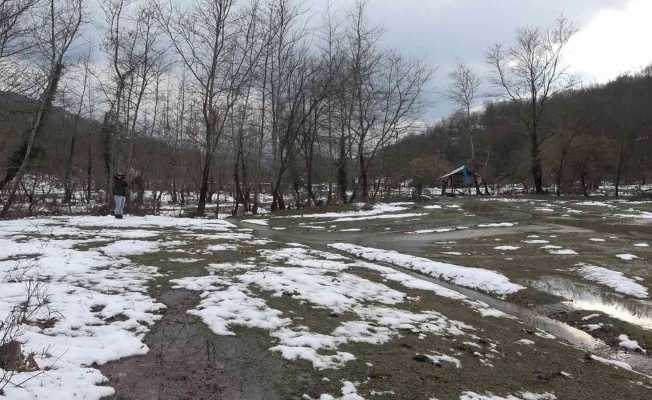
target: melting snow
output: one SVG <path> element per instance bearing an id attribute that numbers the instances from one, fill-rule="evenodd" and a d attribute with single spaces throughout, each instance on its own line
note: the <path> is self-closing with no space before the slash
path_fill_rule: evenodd
<path id="1" fill-rule="evenodd" d="M 337 351 L 340 345 L 355 342 L 375 344 L 386 343 L 405 329 L 424 335 L 465 335 L 464 331 L 472 328 L 460 322 L 452 320 L 435 311 L 416 313 L 394 307 L 404 303 L 407 299 L 404 293 L 347 272 L 352 267 L 374 269 L 388 278 L 410 286 L 433 290 L 436 294 L 467 301 L 470 307 L 481 312 L 491 312 L 488 306 L 469 301 L 459 293 L 418 280 L 384 267 L 352 260 L 341 255 L 304 248 L 291 247 L 276 250 L 266 249 L 258 251 L 263 263 L 229 265 L 227 269 L 220 265 L 209 266 L 211 276 L 179 279 L 172 281 L 178 287 L 202 292 L 202 300 L 198 308 L 189 312 L 199 316 L 216 334 L 233 335 L 232 327 L 239 326 L 269 330 L 278 343 L 269 350 L 280 352 L 284 358 L 292 360 L 300 359 L 310 361 L 315 369 L 329 369 L 338 368 L 356 358 L 353 354 Z M 288 297 L 315 308 L 324 309 L 332 313 L 347 313 L 357 316 L 357 320 L 344 321 L 329 334 L 313 332 L 300 324 L 301 319 L 292 320 L 292 315 L 270 307 L 264 299 L 257 296 L 258 290 L 274 297 Z M 229 274 L 237 269 L 237 275 Z"/>
<path id="2" fill-rule="evenodd" d="M 172 281 L 178 287 L 202 292 L 202 300 L 198 308 L 189 312 L 198 316 L 216 333 L 222 335 L 233 335 L 232 327 L 239 326 L 269 330 L 271 335 L 279 342 L 269 350 L 280 352 L 284 358 L 292 360 L 300 359 L 310 361 L 315 369 L 329 369 L 338 368 L 355 358 L 354 354 L 338 351 L 339 346 L 353 341 L 374 344 L 386 343 L 399 334 L 400 329 L 408 329 L 421 334 L 445 335 L 464 335 L 464 330 L 471 328 L 461 322 L 450 320 L 443 315 L 433 311 L 415 313 L 390 307 L 404 303 L 407 299 L 404 293 L 347 272 L 350 267 L 373 268 L 367 263 L 360 263 L 339 255 L 305 248 L 290 247 L 277 250 L 263 249 L 258 253 L 265 261 L 256 265 L 244 264 L 229 265 L 227 269 L 220 265 L 209 266 L 211 276 L 179 279 Z M 258 289 L 274 297 L 288 297 L 316 308 L 327 310 L 332 313 L 349 313 L 357 316 L 358 320 L 343 322 L 329 334 L 313 332 L 281 311 L 270 307 L 264 299 L 257 296 Z M 378 266 L 379 272 L 413 286 L 425 285 L 402 275 L 393 273 Z M 440 294 L 460 298 L 465 298 L 458 293 L 442 288 L 431 288 Z M 469 305 L 481 311 L 482 305 Z M 237 268 L 237 275 L 229 276 Z"/>
<path id="3" fill-rule="evenodd" d="M 416 234 L 425 234 L 438 233 L 442 233 L 451 232 L 456 230 L 456 228 L 452 227 L 454 228 L 447 228 L 429 229 L 419 230 L 409 233 Z"/>
<path id="4" fill-rule="evenodd" d="M 652 212 L 648 212 L 638 211 L 632 210 L 632 212 L 638 212 L 638 214 L 619 214 L 613 215 L 616 217 L 622 218 L 645 219 L 652 219 Z"/>
<path id="5" fill-rule="evenodd" d="M 458 369 L 462 367 L 461 361 L 458 359 L 454 357 L 446 355 L 436 354 L 438 355 L 427 355 L 426 357 L 434 364 L 439 366 L 443 363 L 450 363 L 454 365 Z"/>
<path id="6" fill-rule="evenodd" d="M 235 251 L 238 250 L 238 246 L 234 244 L 216 244 L 214 245 L 209 245 L 207 248 L 208 251 L 215 252 Z"/>
<path id="7" fill-rule="evenodd" d="M 357 389 L 353 383 L 348 381 L 343 381 L 342 396 L 340 397 L 335 397 L 331 395 L 327 394 L 322 394 L 318 400 L 366 400 L 357 393 Z"/>
<path id="8" fill-rule="evenodd" d="M 579 202 L 575 204 L 578 206 L 589 206 L 604 207 L 612 208 L 616 207 L 612 205 L 604 202 L 592 201 L 587 201 L 585 202 Z"/>
<path id="9" fill-rule="evenodd" d="M 627 363 L 620 361 L 612 360 L 600 357 L 595 355 L 591 355 L 591 359 L 602 363 L 607 365 L 611 365 L 620 368 L 627 370 L 632 370 L 632 366 Z"/>
<path id="10" fill-rule="evenodd" d="M 482 224 L 478 225 L 479 228 L 483 228 L 502 227 L 512 227 L 516 225 L 516 223 L 513 223 L 505 222 L 503 223 L 494 223 Z"/>
<path id="11" fill-rule="evenodd" d="M 371 261 L 385 262 L 406 267 L 462 286 L 479 289 L 484 291 L 504 295 L 514 293 L 524 288 L 523 286 L 510 282 L 508 278 L 497 272 L 485 269 L 465 267 L 431 260 L 424 258 L 403 254 L 393 251 L 365 247 L 344 243 L 335 243 L 328 246 Z"/>
<path id="12" fill-rule="evenodd" d="M 559 249 L 557 250 L 550 250 L 549 253 L 555 255 L 570 255 L 568 256 L 574 255 L 578 255 L 578 254 L 575 250 L 569 249 Z"/>
<path id="13" fill-rule="evenodd" d="M 493 248 L 496 250 L 501 251 L 515 251 L 520 249 L 520 247 L 514 246 L 498 246 Z"/>
<path id="14" fill-rule="evenodd" d="M 24 284 L 11 278 L 18 273 L 45 281 L 50 302 L 48 308 L 31 317 L 35 320 L 57 317 L 52 327 L 40 327 L 36 324 L 25 326 L 22 340 L 26 352 L 34 352 L 40 367 L 48 370 L 46 374 L 19 373 L 14 376 L 14 382 L 26 381 L 21 388 L 10 385 L 4 389 L 8 398 L 17 399 L 50 398 L 65 399 L 77 398 L 96 399 L 113 394 L 113 389 L 107 386 L 96 386 L 106 379 L 91 365 L 104 363 L 124 357 L 146 353 L 149 349 L 142 341 L 150 326 L 160 318 L 158 311 L 165 307 L 146 294 L 149 281 L 158 275 L 156 268 L 136 265 L 123 256 L 156 252 L 162 247 L 176 246 L 182 242 L 160 242 L 136 240 L 119 240 L 97 249 L 80 250 L 77 245 L 92 242 L 96 237 L 127 239 L 157 237 L 158 233 L 132 228 L 172 228 L 179 225 L 185 228 L 227 232 L 233 225 L 221 220 L 197 220 L 166 217 L 134 217 L 118 220 L 108 217 L 58 217 L 46 219 L 32 219 L 0 221 L 0 259 L 19 254 L 33 255 L 33 259 L 16 261 L 6 260 L 0 262 L 0 315 L 5 316 L 11 308 L 24 300 Z M 29 239 L 26 235 L 48 235 L 48 240 Z M 79 228 L 101 228 L 98 231 Z"/>
<path id="15" fill-rule="evenodd" d="M 494 395 L 492 393 L 488 393 L 484 395 L 482 395 L 472 392 L 467 391 L 460 396 L 460 400 L 555 400 L 558 398 L 556 396 L 550 393 L 537 394 L 530 392 L 520 392 L 517 396 L 513 395 L 508 395 L 505 397 Z"/>
<path id="16" fill-rule="evenodd" d="M 639 259 L 639 257 L 635 255 L 631 254 L 619 254 L 615 256 L 622 260 L 629 261 L 636 260 L 634 259 Z"/>
<path id="17" fill-rule="evenodd" d="M 640 351 L 644 353 L 646 352 L 639 344 L 636 340 L 631 340 L 627 335 L 623 334 L 620 334 L 618 338 L 619 342 L 619 346 L 628 350 L 633 351 Z"/>
<path id="18" fill-rule="evenodd" d="M 247 219 L 249 220 L 244 220 L 241 222 L 254 225 L 267 226 L 269 225 L 269 220 L 261 219 Z"/>
<path id="19" fill-rule="evenodd" d="M 529 240 L 523 241 L 524 243 L 531 244 L 546 244 L 551 243 L 547 240 L 541 239 L 536 239 L 534 240 Z"/>
<path id="20" fill-rule="evenodd" d="M 351 217 L 339 218 L 332 221 L 334 222 L 354 222 L 366 220 L 389 219 L 398 219 L 420 217 L 428 214 L 422 213 L 400 213 L 398 214 L 390 214 L 376 215 L 360 217 Z"/>
<path id="21" fill-rule="evenodd" d="M 118 256 L 139 255 L 158 251 L 160 244 L 155 242 L 132 240 L 128 240 L 126 241 L 117 241 L 101 248 L 99 250 L 107 255 L 115 257 Z"/>
<path id="22" fill-rule="evenodd" d="M 402 206 L 407 204 L 405 203 L 391 203 L 387 204 L 382 203 L 376 204 L 369 210 L 348 211 L 340 212 L 319 213 L 296 215 L 278 218 L 308 218 L 323 219 L 352 217 L 373 216 L 388 213 L 399 212 L 407 210 L 407 208 Z"/>
<path id="23" fill-rule="evenodd" d="M 583 264 L 579 264 L 579 272 L 585 279 L 599 283 L 612 288 L 617 292 L 639 298 L 644 299 L 648 297 L 648 289 L 638 283 L 633 279 L 626 277 L 622 272 L 616 271 L 601 267 Z"/>

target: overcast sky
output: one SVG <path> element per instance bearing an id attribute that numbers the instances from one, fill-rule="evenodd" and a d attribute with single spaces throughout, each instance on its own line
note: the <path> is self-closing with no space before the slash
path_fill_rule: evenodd
<path id="1" fill-rule="evenodd" d="M 652 0 L 369 0 L 370 20 L 385 27 L 384 45 L 402 50 L 405 54 L 419 58 L 438 68 L 430 95 L 434 102 L 427 114 L 427 119 L 432 121 L 448 115 L 453 107 L 435 92 L 444 90 L 450 69 L 459 61 L 474 67 L 482 74 L 486 74 L 485 53 L 487 48 L 497 42 L 509 43 L 514 37 L 517 28 L 525 26 L 549 26 L 562 14 L 574 22 L 579 31 L 570 44 L 566 62 L 574 72 L 581 74 L 585 83 L 605 82 L 625 72 L 639 70 L 652 62 Z M 320 15 L 329 0 L 310 0 L 313 15 Z M 352 0 L 333 0 L 337 8 L 346 8 L 352 5 Z"/>

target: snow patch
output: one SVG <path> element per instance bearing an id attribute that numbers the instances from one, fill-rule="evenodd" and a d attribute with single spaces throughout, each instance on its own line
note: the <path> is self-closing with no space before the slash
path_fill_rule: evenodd
<path id="1" fill-rule="evenodd" d="M 619 368 L 631 371 L 632 370 L 633 370 L 631 366 L 627 363 L 620 361 L 612 360 L 600 357 L 595 355 L 591 355 L 591 359 L 600 362 L 604 364 L 613 366 Z"/>
<path id="2" fill-rule="evenodd" d="M 495 250 L 502 251 L 515 251 L 520 249 L 520 247 L 514 246 L 509 246 L 505 245 L 507 246 L 500 246 L 494 247 Z"/>
<path id="3" fill-rule="evenodd" d="M 597 266 L 583 264 L 579 264 L 579 272 L 585 279 L 599 283 L 612 288 L 617 292 L 639 298 L 643 299 L 648 298 L 648 289 L 638 283 L 633 279 L 627 277 L 621 272 Z"/>
<path id="4" fill-rule="evenodd" d="M 247 219 L 249 220 L 244 220 L 241 222 L 253 225 L 265 226 L 269 226 L 269 220 L 261 219 Z"/>
<path id="5" fill-rule="evenodd" d="M 509 227 L 513 227 L 517 224 L 516 223 L 504 222 L 502 223 L 495 223 L 481 224 L 477 226 L 480 228 L 490 228 Z"/>
<path id="6" fill-rule="evenodd" d="M 157 251 L 159 250 L 160 244 L 156 242 L 133 240 L 127 240 L 123 241 L 118 241 L 98 249 L 107 255 L 113 257 L 135 255 L 140 255 Z"/>
<path id="7" fill-rule="evenodd" d="M 622 260 L 628 261 L 632 261 L 638 259 L 639 259 L 639 257 L 635 255 L 631 254 L 619 254 L 615 256 Z"/>
<path id="8" fill-rule="evenodd" d="M 540 394 L 529 392 L 520 392 L 517 396 L 513 395 L 508 395 L 505 397 L 499 396 L 489 393 L 483 395 L 476 393 L 467 391 L 460 396 L 460 400 L 556 400 L 557 398 L 554 394 L 548 393 L 544 393 Z"/>
<path id="9" fill-rule="evenodd" d="M 550 250 L 549 253 L 553 255 L 562 255 L 571 256 L 578 255 L 578 254 L 575 250 L 569 249 L 560 249 L 556 250 Z"/>
<path id="10" fill-rule="evenodd" d="M 642 348 L 637 341 L 633 340 L 632 340 L 627 336 L 629 335 L 621 334 L 618 338 L 619 342 L 619 346 L 628 350 L 633 351 L 639 351 L 643 353 L 646 353 L 645 349 Z"/>
<path id="11" fill-rule="evenodd" d="M 461 286 L 473 288 L 501 295 L 514 293 L 524 288 L 523 286 L 510 282 L 508 278 L 497 272 L 485 269 L 465 267 L 431 260 L 424 258 L 403 254 L 393 251 L 365 247 L 343 243 L 335 243 L 328 246 L 368 260 L 384 262 L 409 268 Z"/>

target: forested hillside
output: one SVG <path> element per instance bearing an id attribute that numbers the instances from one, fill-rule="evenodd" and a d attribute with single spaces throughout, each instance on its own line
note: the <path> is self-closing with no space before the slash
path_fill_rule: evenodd
<path id="1" fill-rule="evenodd" d="M 102 151 L 104 147 L 101 122 L 56 107 L 44 122 L 44 130 L 46 134 L 39 136 L 35 142 L 29 164 L 31 178 L 28 183 L 40 187 L 46 187 L 54 192 L 64 192 L 65 201 L 86 201 L 90 199 L 103 201 L 103 192 L 98 195 L 98 190 L 103 190 L 105 182 L 105 159 Z M 116 150 L 124 154 L 133 146 L 132 152 L 137 155 L 131 168 L 135 171 L 145 171 L 143 184 L 147 189 L 158 190 L 174 190 L 179 181 L 179 191 L 192 189 L 184 187 L 190 178 L 193 164 L 197 166 L 199 152 L 190 139 L 169 141 L 164 137 L 148 132 L 142 132 L 132 141 L 124 139 L 117 141 Z M 18 156 L 24 154 L 22 146 L 31 121 L 39 103 L 26 97 L 5 92 L 0 94 L 0 170 L 4 181 L 9 182 L 21 160 Z M 77 198 L 69 199 L 74 194 Z"/>
<path id="2" fill-rule="evenodd" d="M 648 68 L 645 72 L 630 76 L 623 76 L 607 84 L 565 91 L 550 100 L 548 112 L 542 122 L 542 158 L 546 186 L 561 186 L 561 193 L 585 193 L 603 183 L 611 183 L 617 187 L 624 184 L 647 184 L 652 177 L 652 69 Z M 514 102 L 495 102 L 487 105 L 484 111 L 472 114 L 470 123 L 463 113 L 458 113 L 429 128 L 424 135 L 413 135 L 403 140 L 387 153 L 387 171 L 395 171 L 397 179 L 417 178 L 429 182 L 436 182 L 438 176 L 451 168 L 469 162 L 471 154 L 468 125 L 475 139 L 476 161 L 481 167 L 482 174 L 490 184 L 520 184 L 532 188 L 529 154 L 529 138 L 518 109 L 528 106 Z"/>

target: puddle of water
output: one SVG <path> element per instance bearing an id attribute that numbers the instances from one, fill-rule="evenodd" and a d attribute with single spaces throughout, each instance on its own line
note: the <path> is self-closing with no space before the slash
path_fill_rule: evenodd
<path id="1" fill-rule="evenodd" d="M 527 308 L 469 289 L 453 285 L 447 282 L 441 281 L 395 265 L 385 264 L 388 266 L 415 277 L 432 282 L 463 294 L 470 299 L 481 301 L 498 310 L 517 318 L 527 326 L 552 335 L 558 339 L 580 349 L 610 360 L 625 362 L 631 366 L 635 372 L 652 379 L 652 359 L 646 356 L 633 353 L 626 353 L 615 350 L 604 342 L 581 330 L 559 321 L 541 314 L 534 310 Z M 648 312 L 652 306 L 647 302 Z M 649 312 L 647 316 L 652 316 Z"/>
<path id="2" fill-rule="evenodd" d="M 570 280 L 558 277 L 545 277 L 538 281 L 530 282 L 530 286 L 543 291 L 563 298 L 567 300 L 566 304 L 576 310 L 601 312 L 611 317 L 640 327 L 647 330 L 652 330 L 652 303 L 648 301 L 629 299 L 612 294 L 604 293 L 600 288 L 589 285 L 574 282 Z"/>

